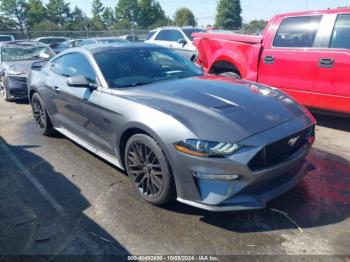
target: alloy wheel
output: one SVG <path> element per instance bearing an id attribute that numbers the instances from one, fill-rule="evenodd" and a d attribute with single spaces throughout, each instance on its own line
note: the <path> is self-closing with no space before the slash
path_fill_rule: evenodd
<path id="1" fill-rule="evenodd" d="M 127 153 L 127 164 L 129 173 L 137 187 L 140 192 L 148 197 L 157 197 L 162 191 L 164 184 L 164 178 L 159 161 L 153 150 L 143 143 L 135 142 L 130 147 Z"/>
<path id="2" fill-rule="evenodd" d="M 46 122 L 47 122 L 45 109 L 44 109 L 39 100 L 35 99 L 33 99 L 32 103 L 32 107 L 33 111 L 34 119 L 37 125 L 40 129 L 45 129 L 46 127 Z"/>

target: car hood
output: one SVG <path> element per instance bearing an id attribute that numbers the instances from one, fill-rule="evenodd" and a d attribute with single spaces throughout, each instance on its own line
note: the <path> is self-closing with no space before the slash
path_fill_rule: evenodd
<path id="1" fill-rule="evenodd" d="M 40 61 L 44 61 L 41 59 L 37 59 L 39 60 L 29 60 L 10 62 L 5 62 L 2 64 L 2 68 L 5 70 L 9 71 L 16 72 L 20 75 L 27 77 L 31 69 L 32 64 L 35 62 Z"/>
<path id="2" fill-rule="evenodd" d="M 258 133 L 274 127 L 295 118 L 305 114 L 305 109 L 285 94 L 275 89 L 270 88 L 244 81 L 239 81 L 221 77 L 207 76 L 198 77 L 160 82 L 135 88 L 128 93 L 128 98 L 139 102 L 168 114 L 180 121 L 200 138 L 209 140 L 237 142 Z"/>

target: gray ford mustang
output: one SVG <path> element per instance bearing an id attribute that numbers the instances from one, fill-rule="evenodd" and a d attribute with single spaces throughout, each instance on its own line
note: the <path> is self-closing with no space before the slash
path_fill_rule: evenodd
<path id="1" fill-rule="evenodd" d="M 275 89 L 257 84 L 215 76 L 205 76 L 199 68 L 169 49 L 143 44 L 121 44 L 117 45 L 91 46 L 67 50 L 54 58 L 42 68 L 35 65 L 28 80 L 29 96 L 36 125 L 42 134 L 49 135 L 56 130 L 87 149 L 127 172 L 143 199 L 155 205 L 162 205 L 175 198 L 179 201 L 193 206 L 213 211 L 221 211 L 263 208 L 266 202 L 295 186 L 307 173 L 308 165 L 305 159 L 314 140 L 315 120 L 309 112 L 285 94 Z"/>

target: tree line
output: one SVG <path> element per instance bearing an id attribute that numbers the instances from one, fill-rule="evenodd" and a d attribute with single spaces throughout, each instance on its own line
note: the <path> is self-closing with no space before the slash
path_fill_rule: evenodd
<path id="1" fill-rule="evenodd" d="M 195 26 L 197 23 L 194 15 L 192 11 L 186 7 L 180 8 L 176 11 L 173 19 L 167 16 L 164 11 L 159 2 L 155 0 L 119 0 L 114 8 L 104 6 L 101 0 L 93 0 L 91 7 L 91 17 L 88 17 L 78 6 L 71 7 L 69 3 L 64 0 L 49 0 L 46 5 L 40 0 L 1 0 L 0 7 L 0 31 L 11 30 L 19 30 L 23 31 L 32 30 L 43 30 L 47 31 L 62 30 L 70 30 L 74 31 L 87 30 L 129 29 L 133 28 L 138 29 L 148 29 L 161 26 L 170 25 L 176 25 L 180 26 L 187 25 Z"/>
<path id="2" fill-rule="evenodd" d="M 186 7 L 179 8 L 175 13 L 173 17 L 168 17 L 160 4 L 157 0 L 119 0 L 114 8 L 110 7 L 104 6 L 101 0 L 92 0 L 90 18 L 77 6 L 72 7 L 70 3 L 65 0 L 48 0 L 45 5 L 42 0 L 0 0 L 0 31 L 19 30 L 24 32 L 29 31 L 58 31 L 62 30 L 69 31 L 91 31 L 108 30 L 113 29 L 117 30 L 126 29 L 150 29 L 161 26 L 172 25 L 182 26 L 186 25 L 193 26 L 197 26 L 197 21 L 192 11 Z M 219 0 L 216 12 L 215 27 L 232 30 L 241 28 L 242 24 L 240 0 Z"/>

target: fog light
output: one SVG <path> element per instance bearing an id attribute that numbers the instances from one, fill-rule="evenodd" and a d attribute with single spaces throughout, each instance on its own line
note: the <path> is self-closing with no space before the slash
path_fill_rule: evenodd
<path id="1" fill-rule="evenodd" d="M 203 173 L 193 172 L 193 176 L 197 177 L 198 178 L 212 180 L 237 180 L 241 177 L 238 175 L 225 175 L 211 174 L 207 174 Z"/>

